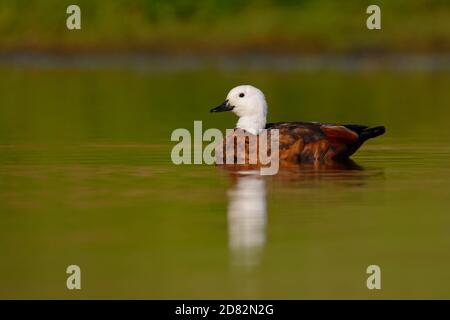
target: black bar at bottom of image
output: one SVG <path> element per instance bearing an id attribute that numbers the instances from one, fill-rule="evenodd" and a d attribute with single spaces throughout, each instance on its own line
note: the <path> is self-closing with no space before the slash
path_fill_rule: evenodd
<path id="1" fill-rule="evenodd" d="M 1 305 L 2 314 L 12 314 L 16 317 L 26 313 L 35 316 L 40 315 L 62 319 L 67 317 L 104 316 L 109 314 L 127 319 L 131 316 L 138 315 L 140 319 L 299 319 L 303 317 L 318 316 L 354 316 L 362 319 L 387 316 L 385 307 L 389 308 L 389 316 L 395 315 L 404 316 L 408 314 L 420 315 L 418 314 L 430 315 L 426 304 L 415 301 L 389 301 L 375 300 L 369 301 L 345 300 L 21 300 L 2 300 Z M 447 307 L 449 301 L 434 304 L 433 311 L 438 311 L 435 306 Z"/>

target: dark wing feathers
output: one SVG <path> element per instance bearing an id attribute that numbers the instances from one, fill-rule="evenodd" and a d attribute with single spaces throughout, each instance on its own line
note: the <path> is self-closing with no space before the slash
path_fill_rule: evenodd
<path id="1" fill-rule="evenodd" d="M 278 129 L 280 132 L 280 137 L 284 135 L 292 136 L 294 138 L 302 138 L 305 143 L 313 142 L 319 140 L 326 138 L 329 139 L 347 141 L 354 141 L 359 138 L 358 131 L 362 131 L 365 126 L 345 126 L 330 124 L 324 124 L 316 122 L 284 122 L 280 123 L 270 123 L 266 125 L 266 129 Z M 355 130 L 351 129 L 355 127 Z"/>
<path id="2" fill-rule="evenodd" d="M 378 127 L 368 128 L 364 129 L 360 134 L 360 139 L 364 141 L 368 139 L 376 137 L 385 133 L 385 127 L 383 126 L 376 126 Z"/>
<path id="3" fill-rule="evenodd" d="M 385 128 L 381 126 L 372 128 L 365 125 L 345 124 L 347 125 L 326 124 L 315 122 L 281 122 L 277 123 L 270 123 L 266 125 L 266 129 L 280 129 L 280 135 L 285 134 L 295 136 L 297 132 L 305 141 L 305 143 L 318 140 L 325 138 L 334 139 L 352 142 L 356 141 L 360 139 L 363 141 L 380 135 L 385 132 Z"/>
<path id="4" fill-rule="evenodd" d="M 359 134 L 364 130 L 368 128 L 368 126 L 364 125 L 359 125 L 349 124 L 345 124 L 347 125 L 342 125 L 345 127 Z"/>
<path id="5" fill-rule="evenodd" d="M 282 122 L 280 123 L 270 123 L 266 125 L 266 129 L 278 129 L 280 136 L 280 151 L 285 150 L 292 158 L 295 154 L 299 154 L 300 158 L 310 154 L 312 150 L 317 152 L 323 156 L 336 159 L 341 158 L 347 158 L 359 148 L 365 140 L 375 137 L 384 133 L 385 131 L 384 127 L 369 128 L 368 126 L 360 125 L 346 125 L 326 124 L 315 122 Z"/>

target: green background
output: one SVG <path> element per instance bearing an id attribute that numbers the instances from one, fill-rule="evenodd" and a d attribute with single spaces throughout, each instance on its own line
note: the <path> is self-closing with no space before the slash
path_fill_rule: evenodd
<path id="1" fill-rule="evenodd" d="M 382 31 L 368 31 L 365 25 L 367 1 L 171 1 L 76 1 L 82 8 L 82 31 L 68 31 L 65 26 L 67 1 L 16 1 L 1 1 L 0 7 L 0 298 L 204 298 L 339 298 L 450 298 L 450 134 L 449 1 L 378 1 L 382 10 Z M 313 121 L 386 125 L 386 135 L 367 142 L 353 157 L 362 170 L 297 168 L 264 178 L 240 175 L 207 165 L 174 165 L 170 159 L 172 131 L 178 128 L 193 130 L 193 120 L 203 120 L 203 128 L 232 128 L 237 120 L 233 114 L 210 114 L 209 109 L 221 103 L 232 86 L 250 83 L 263 90 L 269 104 L 269 121 Z M 236 193 L 251 199 L 255 194 L 268 208 L 254 217 L 241 206 L 237 220 L 231 219 L 230 212 Z M 71 291 L 66 289 L 66 267 L 74 263 L 82 267 L 82 291 Z M 382 291 L 369 291 L 366 286 L 366 267 L 373 264 L 381 266 Z M 239 249 L 232 246 L 234 227 L 244 226 L 238 235 L 263 237 L 264 241 L 256 245 L 244 241 Z M 244 229 L 248 220 L 259 226 L 256 231 Z M 265 190 L 245 186 L 248 181 L 264 186 Z"/>

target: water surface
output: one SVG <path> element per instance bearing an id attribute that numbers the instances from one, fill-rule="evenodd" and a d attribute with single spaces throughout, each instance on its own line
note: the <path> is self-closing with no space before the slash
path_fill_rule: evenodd
<path id="1" fill-rule="evenodd" d="M 450 75 L 447 71 L 425 70 L 353 70 L 349 72 L 336 70 L 282 71 L 204 68 L 169 72 L 107 69 L 43 68 L 3 66 L 1 70 L 0 93 L 0 296 L 4 298 L 398 298 L 450 298 L 450 158 L 449 129 Z M 193 120 L 203 120 L 203 127 L 231 128 L 236 120 L 231 114 L 211 115 L 208 110 L 222 101 L 228 89 L 239 83 L 252 83 L 267 92 L 270 121 L 305 120 L 386 125 L 388 134 L 365 144 L 353 158 L 358 166 L 350 169 L 334 168 L 283 170 L 276 176 L 262 177 L 249 173 L 230 172 L 214 166 L 200 165 L 174 166 L 170 160 L 170 132 L 179 127 L 193 129 Z M 82 268 L 82 291 L 67 291 L 65 268 L 75 263 Z M 366 288 L 366 267 L 373 264 L 380 265 L 382 272 L 382 290 L 374 292 Z"/>

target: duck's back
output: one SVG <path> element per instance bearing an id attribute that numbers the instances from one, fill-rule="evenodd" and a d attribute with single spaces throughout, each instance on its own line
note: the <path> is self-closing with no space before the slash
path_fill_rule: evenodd
<path id="1" fill-rule="evenodd" d="M 345 125 L 325 124 L 314 122 L 283 122 L 279 123 L 270 123 L 266 125 L 266 130 L 279 129 L 279 148 L 280 160 L 285 161 L 299 163 L 304 163 L 320 161 L 325 162 L 331 160 L 344 160 L 351 156 L 366 140 L 383 134 L 385 131 L 385 127 L 376 127 L 372 128 L 362 125 Z"/>

